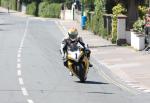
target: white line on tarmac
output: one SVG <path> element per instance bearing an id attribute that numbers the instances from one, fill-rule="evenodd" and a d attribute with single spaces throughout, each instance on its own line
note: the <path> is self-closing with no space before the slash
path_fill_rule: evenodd
<path id="1" fill-rule="evenodd" d="M 132 85 L 131 87 L 134 88 L 138 88 L 136 89 L 140 88 L 140 87 L 136 85 Z"/>
<path id="2" fill-rule="evenodd" d="M 17 56 L 19 59 L 21 56 L 21 54 L 19 52 Z"/>
<path id="3" fill-rule="evenodd" d="M 28 92 L 27 92 L 26 88 L 22 87 L 21 89 L 24 96 L 28 96 Z"/>
<path id="4" fill-rule="evenodd" d="M 20 48 L 24 47 L 23 46 L 23 43 L 24 41 L 25 40 L 21 41 Z"/>
<path id="5" fill-rule="evenodd" d="M 19 50 L 18 49 L 18 53 L 21 53 L 23 51 Z"/>
<path id="6" fill-rule="evenodd" d="M 23 79 L 20 77 L 19 78 L 19 83 L 20 85 L 24 85 Z"/>
<path id="7" fill-rule="evenodd" d="M 33 100 L 29 99 L 28 100 L 27 99 L 28 103 L 34 103 Z"/>
<path id="8" fill-rule="evenodd" d="M 17 70 L 17 75 L 20 76 L 22 75 L 21 70 Z"/>
<path id="9" fill-rule="evenodd" d="M 67 29 L 63 26 L 61 22 L 57 21 L 55 21 L 55 22 L 59 28 L 63 33 L 66 37 L 67 31 Z M 58 24 L 58 22 L 59 22 L 59 23 Z"/>
<path id="10" fill-rule="evenodd" d="M 18 50 L 22 50 L 22 48 L 20 46 Z"/>
<path id="11" fill-rule="evenodd" d="M 100 60 L 103 62 L 118 62 L 124 60 L 121 58 L 115 58 L 113 59 L 108 59 Z"/>
<path id="12" fill-rule="evenodd" d="M 106 74 L 103 70 L 99 70 L 97 69 L 98 74 L 100 75 L 106 80 L 112 83 L 118 87 L 126 91 L 127 91 L 132 94 L 137 95 L 140 93 L 136 93 L 127 87 L 121 84 L 114 80 Z M 107 67 L 104 63 L 103 65 L 106 67 Z M 97 68 L 98 68 L 98 67 L 97 66 Z"/>
<path id="13" fill-rule="evenodd" d="M 19 62 L 17 65 L 18 70 L 19 69 L 21 68 L 21 64 Z"/>
<path id="14" fill-rule="evenodd" d="M 21 64 L 19 62 L 17 65 L 18 70 L 19 69 L 21 68 Z"/>
<path id="15" fill-rule="evenodd" d="M 20 63 L 21 61 L 21 59 L 19 58 L 17 58 L 17 62 Z"/>
<path id="16" fill-rule="evenodd" d="M 137 89 L 142 91 L 147 90 L 145 88 L 141 87 L 137 88 Z"/>
<path id="17" fill-rule="evenodd" d="M 109 68 L 116 68 L 129 67 L 140 66 L 142 64 L 138 63 L 126 63 L 122 64 L 115 64 L 110 66 L 109 64 Z"/>
<path id="18" fill-rule="evenodd" d="M 126 85 L 130 86 L 134 86 L 136 84 L 129 83 Z"/>
<path id="19" fill-rule="evenodd" d="M 150 93 L 150 90 L 145 90 L 142 92 L 149 93 Z"/>

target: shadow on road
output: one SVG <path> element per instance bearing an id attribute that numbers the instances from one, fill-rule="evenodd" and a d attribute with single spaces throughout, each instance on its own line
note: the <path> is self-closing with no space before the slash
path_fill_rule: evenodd
<path id="1" fill-rule="evenodd" d="M 4 26 L 7 25 L 15 25 L 11 23 L 1 23 L 0 25 Z"/>
<path id="2" fill-rule="evenodd" d="M 115 93 L 111 93 L 101 92 L 86 92 L 89 93 L 100 94 L 113 94 Z"/>
<path id="3" fill-rule="evenodd" d="M 116 47 L 116 45 L 114 44 L 110 45 L 106 45 L 98 46 L 89 46 L 89 48 L 95 48 L 108 47 Z"/>
<path id="4" fill-rule="evenodd" d="M 4 29 L 0 29 L 0 31 L 6 31 Z"/>
<path id="5" fill-rule="evenodd" d="M 5 12 L 0 12 L 0 15 L 5 14 L 7 13 Z"/>
<path id="6" fill-rule="evenodd" d="M 93 81 L 85 81 L 84 84 L 110 84 L 108 83 L 101 82 Z M 76 81 L 78 83 L 82 83 L 80 81 Z"/>

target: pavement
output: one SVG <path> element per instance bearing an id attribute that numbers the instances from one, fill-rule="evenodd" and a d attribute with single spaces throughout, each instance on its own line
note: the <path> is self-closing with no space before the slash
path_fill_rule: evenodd
<path id="1" fill-rule="evenodd" d="M 129 46 L 118 46 L 115 44 L 113 44 L 109 41 L 104 39 L 99 36 L 94 34 L 91 32 L 87 30 L 82 30 L 79 22 L 75 21 L 67 20 L 59 20 L 60 24 L 64 29 L 66 31 L 71 27 L 75 27 L 77 28 L 79 32 L 79 36 L 81 36 L 82 37 L 84 42 L 88 44 L 92 52 L 92 57 L 100 64 L 106 67 L 117 77 L 121 80 L 127 85 L 135 89 L 139 90 L 143 92 L 149 93 L 150 91 L 150 62 L 149 64 L 150 58 L 150 54 L 146 53 L 148 52 L 141 51 L 137 51 Z"/>
<path id="2" fill-rule="evenodd" d="M 111 42 L 104 39 L 97 35 L 95 35 L 91 32 L 87 30 L 82 30 L 79 22 L 70 20 L 57 20 L 57 22 L 63 29 L 64 34 L 66 34 L 68 29 L 71 27 L 75 27 L 78 29 L 79 35 L 80 36 L 82 37 L 84 42 L 88 44 L 92 52 L 92 58 L 93 58 L 100 64 L 106 67 L 118 78 L 119 78 L 127 85 L 135 89 L 141 90 L 143 92 L 150 93 L 150 62 L 149 64 L 150 58 L 150 54 L 147 53 L 143 51 L 137 51 L 132 48 L 129 46 L 118 46 L 114 44 L 111 43 Z M 24 14 L 19 12 L 13 11 L 9 11 L 15 15 L 22 16 L 27 16 Z M 0 11 L 8 12 L 7 11 L 7 9 L 1 8 L 0 6 Z"/>

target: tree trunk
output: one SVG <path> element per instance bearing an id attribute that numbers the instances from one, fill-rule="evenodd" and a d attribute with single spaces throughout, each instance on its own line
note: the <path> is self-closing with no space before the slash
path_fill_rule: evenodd
<path id="1" fill-rule="evenodd" d="M 128 18 L 127 19 L 127 29 L 131 29 L 133 27 L 133 23 L 138 19 L 138 4 L 137 0 L 128 0 L 128 7 L 127 12 L 128 10 L 127 14 Z"/>

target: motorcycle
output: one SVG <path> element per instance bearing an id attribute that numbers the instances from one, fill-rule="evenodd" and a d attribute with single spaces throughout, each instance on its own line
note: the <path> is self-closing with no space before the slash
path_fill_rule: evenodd
<path id="1" fill-rule="evenodd" d="M 89 69 L 89 60 L 87 56 L 87 51 L 84 49 L 80 47 L 77 47 L 71 50 L 68 50 L 67 55 L 66 53 L 67 65 L 68 69 L 72 72 L 72 74 L 79 78 L 80 80 L 80 82 L 85 82 L 87 78 L 87 74 Z"/>

